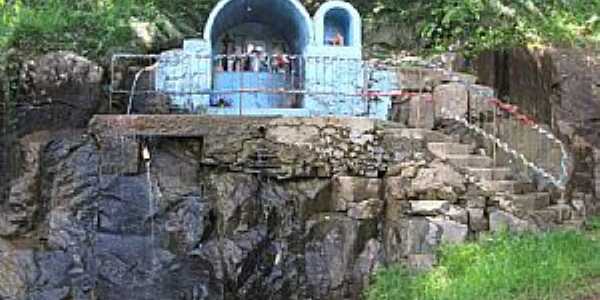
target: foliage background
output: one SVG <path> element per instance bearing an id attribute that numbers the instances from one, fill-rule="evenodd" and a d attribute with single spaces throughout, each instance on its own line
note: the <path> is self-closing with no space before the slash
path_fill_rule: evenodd
<path id="1" fill-rule="evenodd" d="M 375 32 L 384 28 L 400 28 L 411 42 L 394 41 L 384 46 L 391 49 L 401 48 L 412 52 L 433 53 L 451 49 L 473 54 L 483 50 L 529 44 L 543 45 L 578 46 L 600 44 L 600 0 L 428 0 L 424 1 L 406 0 L 350 0 L 361 12 L 365 20 L 365 26 Z M 92 58 L 101 56 L 118 48 L 142 51 L 156 51 L 160 44 L 153 49 L 141 49 L 133 40 L 132 21 L 150 22 L 160 30 L 174 29 L 184 37 L 197 35 L 206 17 L 217 0 L 0 0 L 0 49 L 14 48 L 27 53 L 41 53 L 56 49 L 73 50 Z M 303 0 L 311 13 L 324 1 L 320 0 Z"/>

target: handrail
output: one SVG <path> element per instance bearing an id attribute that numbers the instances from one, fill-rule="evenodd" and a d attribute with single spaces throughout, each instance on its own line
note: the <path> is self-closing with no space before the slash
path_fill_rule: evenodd
<path id="1" fill-rule="evenodd" d="M 510 147 L 508 143 L 503 141 L 498 137 L 485 131 L 484 129 L 468 121 L 466 118 L 455 115 L 447 115 L 447 116 L 463 125 L 467 128 L 479 134 L 495 144 L 516 159 L 522 160 L 523 164 L 545 178 L 546 178 L 557 188 L 562 191 L 565 191 L 568 178 L 568 170 L 567 163 L 570 159 L 568 153 L 564 144 L 553 135 L 536 124 L 532 128 L 545 135 L 559 145 L 561 150 L 561 160 L 560 165 L 561 169 L 561 173 L 558 178 L 543 168 L 538 166 L 527 158 L 525 155 Z M 445 113 L 442 109 L 443 115 Z"/>
<path id="2" fill-rule="evenodd" d="M 469 96 L 469 115 L 453 115 L 447 110 L 442 111 L 442 117 L 453 119 L 488 140 L 514 158 L 522 162 L 524 166 L 546 179 L 560 190 L 565 191 L 569 176 L 569 166 L 571 158 L 564 143 L 551 132 L 540 125 L 527 115 L 520 112 L 517 106 L 504 102 L 492 96 L 475 94 L 476 100 Z M 486 106 L 485 111 L 487 113 L 493 110 L 494 116 L 494 129 L 499 124 L 496 124 L 498 111 L 505 113 L 520 124 L 529 127 L 542 137 L 560 148 L 560 169 L 558 174 L 554 174 L 552 170 L 537 163 L 526 155 L 526 151 L 519 151 L 517 145 L 512 145 L 498 132 L 487 132 L 485 128 L 472 121 L 470 114 L 471 106 L 479 106 L 478 100 Z M 315 90 L 308 90 L 302 85 L 283 88 L 258 88 L 246 87 L 214 90 L 208 84 L 206 89 L 202 89 L 191 91 L 163 91 L 159 92 L 175 96 L 244 94 L 251 93 L 302 95 L 353 97 L 360 97 L 366 101 L 377 100 L 378 97 L 391 97 L 423 95 L 423 90 L 408 92 L 402 89 L 376 90 L 366 83 L 364 88 L 351 91 L 333 89 Z M 252 54 L 230 55 L 205 55 L 180 53 L 172 57 L 167 53 L 163 55 L 134 55 L 120 54 L 113 56 L 112 63 L 120 59 L 149 59 L 149 62 L 168 65 L 172 63 L 176 64 L 186 57 L 191 57 L 197 59 L 206 59 L 209 64 L 221 60 L 227 60 L 252 57 L 257 56 Z M 277 54 L 268 56 L 270 60 L 283 56 L 289 64 L 296 60 L 315 59 L 324 64 L 330 61 L 356 61 L 356 59 L 330 56 L 331 57 L 312 57 L 300 55 Z M 441 74 L 450 81 L 464 85 L 471 95 L 474 91 L 472 82 L 467 82 L 455 73 L 437 69 L 433 71 Z M 393 72 L 397 67 L 376 65 L 370 62 L 361 60 L 365 72 L 382 71 Z M 136 93 L 154 93 L 160 91 L 138 91 L 114 89 L 111 82 L 111 94 L 130 94 L 130 98 Z M 433 79 L 419 71 L 418 80 L 422 81 L 424 86 L 433 87 Z M 111 73 L 115 67 L 111 65 Z M 430 97 L 426 97 L 431 101 Z"/>
<path id="3" fill-rule="evenodd" d="M 497 121 L 497 109 L 508 114 L 509 118 L 513 118 L 524 126 L 527 126 L 538 133 L 539 135 L 560 148 L 560 160 L 559 164 L 560 170 L 559 174 L 552 174 L 552 172 L 537 164 L 531 159 L 510 145 L 508 141 L 502 139 L 501 135 L 497 133 L 495 134 L 488 132 L 483 128 L 477 125 L 477 123 L 471 121 L 464 116 L 454 115 L 447 110 L 441 109 L 443 115 L 460 123 L 467 128 L 480 135 L 500 148 L 515 159 L 519 160 L 528 168 L 549 181 L 555 187 L 564 193 L 569 179 L 569 169 L 568 165 L 571 159 L 564 143 L 551 132 L 544 128 L 528 115 L 521 113 L 518 106 L 504 102 L 496 97 L 483 97 L 483 102 L 493 108 L 495 126 Z M 464 83 L 469 90 L 471 84 Z M 471 96 L 468 100 L 472 101 Z M 470 101 L 469 105 L 473 105 Z"/>
<path id="4" fill-rule="evenodd" d="M 461 84 L 468 90 L 468 106 L 466 115 L 453 115 L 447 110 L 441 108 L 442 117 L 448 118 L 454 120 L 488 140 L 514 158 L 521 161 L 523 165 L 534 172 L 538 175 L 546 179 L 555 187 L 564 193 L 566 189 L 570 175 L 570 164 L 571 158 L 565 144 L 550 131 L 544 128 L 532 118 L 526 114 L 521 112 L 518 106 L 504 102 L 494 96 L 475 94 L 484 103 L 494 114 L 494 124 L 497 120 L 497 112 L 498 110 L 503 112 L 523 126 L 527 126 L 536 132 L 541 137 L 545 138 L 552 144 L 557 146 L 560 150 L 560 160 L 558 163 L 560 170 L 557 175 L 537 164 L 533 160 L 510 145 L 509 141 L 503 140 L 501 134 L 497 132 L 488 132 L 471 119 L 472 107 L 477 106 L 472 93 L 476 91 L 474 82 L 469 82 L 462 80 L 458 73 L 441 69 L 426 69 L 436 74 L 430 75 L 419 72 L 417 76 L 423 82 L 423 86 L 429 86 L 433 90 L 435 78 L 432 77 L 449 78 L 450 82 Z M 418 96 L 422 92 L 403 92 L 398 96 Z M 386 69 L 398 71 L 399 67 L 390 67 Z M 434 105 L 440 105 L 439 102 Z"/>

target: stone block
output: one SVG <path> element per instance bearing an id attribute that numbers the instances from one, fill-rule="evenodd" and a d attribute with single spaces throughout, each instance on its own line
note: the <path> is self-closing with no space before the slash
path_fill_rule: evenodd
<path id="1" fill-rule="evenodd" d="M 408 219 L 404 224 L 402 235 L 404 239 L 404 247 L 402 247 L 405 255 L 418 254 L 432 254 L 440 243 L 441 230 L 440 226 L 437 226 L 426 218 L 418 217 Z"/>
<path id="2" fill-rule="evenodd" d="M 430 218 L 430 221 L 434 224 L 440 227 L 441 235 L 440 242 L 446 244 L 450 244 L 463 243 L 466 241 L 468 234 L 468 226 L 460 223 L 442 218 Z"/>
<path id="3" fill-rule="evenodd" d="M 443 214 L 448 217 L 452 220 L 462 224 L 468 224 L 469 221 L 468 212 L 467 210 L 457 205 L 450 205 L 450 207 L 448 211 Z"/>
<path id="4" fill-rule="evenodd" d="M 398 83 L 402 89 L 412 91 L 431 91 L 431 88 L 445 82 L 463 82 L 469 84 L 474 84 L 477 78 L 472 75 L 462 73 L 450 72 L 443 70 L 420 68 L 411 68 L 408 67 L 404 68 L 398 68 L 396 72 Z"/>
<path id="5" fill-rule="evenodd" d="M 410 204 L 408 201 L 404 201 L 386 200 L 385 217 L 388 220 L 397 220 L 406 215 L 410 210 Z"/>
<path id="6" fill-rule="evenodd" d="M 349 204 L 371 199 L 381 199 L 382 180 L 377 178 L 352 177 L 350 176 L 336 176 L 333 180 L 333 198 L 334 208 L 338 211 L 344 211 L 349 208 Z"/>
<path id="7" fill-rule="evenodd" d="M 319 133 L 319 129 L 314 126 L 274 126 L 276 127 L 269 128 L 266 135 L 269 140 L 279 143 L 290 145 L 299 145 L 310 144 L 320 139 Z"/>
<path id="8" fill-rule="evenodd" d="M 562 204 L 558 204 L 553 206 L 548 207 L 548 209 L 556 212 L 558 216 L 559 222 L 565 221 L 570 219 L 573 215 L 573 210 L 570 205 Z"/>
<path id="9" fill-rule="evenodd" d="M 534 231 L 538 228 L 533 224 L 525 220 L 519 218 L 509 213 L 499 210 L 494 210 L 489 213 L 489 221 L 490 231 L 495 232 L 500 232 L 506 230 L 513 232 L 519 232 Z"/>
<path id="10" fill-rule="evenodd" d="M 461 117 L 465 116 L 468 110 L 468 97 L 469 97 L 467 88 L 464 84 L 458 83 L 449 83 L 435 87 L 433 94 L 433 99 L 435 107 L 435 115 L 437 119 L 445 119 L 457 116 Z"/>
<path id="11" fill-rule="evenodd" d="M 356 203 L 347 203 L 347 207 L 348 209 L 347 213 L 348 217 L 359 220 L 365 220 L 377 218 L 381 214 L 383 210 L 384 204 L 380 199 L 368 199 L 370 200 L 363 201 Z"/>
<path id="12" fill-rule="evenodd" d="M 422 95 L 410 97 L 409 104 L 409 111 L 407 123 L 408 127 L 415 128 L 433 129 L 435 120 L 434 102 L 431 94 L 422 94 Z"/>
<path id="13" fill-rule="evenodd" d="M 402 89 L 412 91 L 431 91 L 432 87 L 437 83 L 439 83 L 439 78 L 443 75 L 441 71 L 432 70 L 423 68 L 397 68 L 396 73 L 398 84 Z"/>
<path id="14" fill-rule="evenodd" d="M 478 208 L 483 209 L 485 208 L 487 203 L 487 199 L 483 196 L 476 195 L 472 195 L 467 201 L 467 207 L 470 208 Z"/>
<path id="15" fill-rule="evenodd" d="M 467 211 L 468 211 L 469 225 L 470 230 L 477 232 L 487 231 L 489 227 L 488 221 L 486 217 L 485 216 L 485 210 L 482 208 L 468 208 Z"/>
<path id="16" fill-rule="evenodd" d="M 444 200 L 455 201 L 457 198 L 457 194 L 466 191 L 465 180 L 464 176 L 457 172 L 449 165 L 441 163 L 433 163 L 427 168 L 423 168 L 419 170 L 416 177 L 412 181 L 410 191 L 411 191 L 419 195 L 423 194 L 426 195 L 428 200 Z"/>
<path id="17" fill-rule="evenodd" d="M 449 212 L 450 208 L 450 204 L 446 201 L 410 201 L 410 208 L 411 206 L 410 212 L 412 215 L 425 216 L 435 216 Z"/>
<path id="18" fill-rule="evenodd" d="M 550 195 L 547 193 L 528 193 L 530 194 L 518 195 L 513 195 L 513 204 L 518 208 L 522 210 L 528 211 L 532 211 L 542 209 L 548 207 L 550 204 Z"/>
<path id="19" fill-rule="evenodd" d="M 401 201 L 407 199 L 407 190 L 410 186 L 410 179 L 399 176 L 389 177 L 385 178 L 385 184 L 384 199 L 387 201 Z"/>
<path id="20" fill-rule="evenodd" d="M 469 99 L 470 103 L 470 113 L 474 116 L 485 115 L 489 112 L 493 110 L 493 106 L 489 102 L 490 98 L 495 97 L 495 91 L 493 88 L 486 86 L 474 84 L 468 86 Z"/>

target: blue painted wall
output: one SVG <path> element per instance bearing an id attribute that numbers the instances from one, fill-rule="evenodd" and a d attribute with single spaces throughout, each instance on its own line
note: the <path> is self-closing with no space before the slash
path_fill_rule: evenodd
<path id="1" fill-rule="evenodd" d="M 361 28 L 360 14 L 349 4 L 342 1 L 329 1 L 323 4 L 312 19 L 298 0 L 221 0 L 209 17 L 204 32 L 204 39 L 185 40 L 183 50 L 168 51 L 161 55 L 157 75 L 157 89 L 170 94 L 176 106 L 187 112 L 214 114 L 240 114 L 239 104 L 243 103 L 243 114 L 251 115 L 328 116 L 359 116 L 386 119 L 391 102 L 388 96 L 371 103 L 362 95 L 368 78 L 362 61 Z M 283 39 L 290 52 L 302 56 L 301 85 L 296 84 L 295 88 L 305 89 L 309 94 L 299 97 L 264 93 L 225 95 L 219 91 L 247 88 L 263 88 L 267 89 L 292 88 L 289 78 L 277 73 L 229 72 L 217 73 L 212 56 L 219 53 L 219 38 L 228 31 L 250 23 L 258 23 L 271 27 L 271 35 Z M 330 46 L 326 43 L 328 35 L 335 34 L 335 30 L 339 30 L 345 37 L 346 46 Z M 381 81 L 380 86 L 393 83 Z"/>
<path id="2" fill-rule="evenodd" d="M 240 103 L 247 108 L 258 108 L 262 109 L 271 108 L 299 108 L 301 103 L 298 103 L 293 95 L 288 95 L 272 93 L 228 93 L 228 91 L 247 89 L 269 89 L 273 90 L 282 89 L 291 90 L 291 83 L 285 74 L 265 72 L 222 72 L 214 74 L 214 93 L 211 97 L 211 106 L 216 107 L 224 107 L 239 108 Z M 219 92 L 226 91 L 223 93 Z"/>

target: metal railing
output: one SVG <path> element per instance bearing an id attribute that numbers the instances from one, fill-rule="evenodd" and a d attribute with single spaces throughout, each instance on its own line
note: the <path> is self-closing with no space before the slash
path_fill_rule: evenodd
<path id="1" fill-rule="evenodd" d="M 476 86 L 470 83 L 464 83 L 469 92 L 467 113 L 462 115 L 446 110 L 441 113 L 446 117 L 456 121 L 485 139 L 488 143 L 488 147 L 495 164 L 501 160 L 509 163 L 514 168 L 521 165 L 521 171 L 538 183 L 546 187 L 550 184 L 564 194 L 570 176 L 571 158 L 565 144 L 553 134 L 550 128 L 537 122 L 530 116 L 522 112 L 518 107 L 485 92 L 481 93 Z"/>
<path id="2" fill-rule="evenodd" d="M 451 119 L 483 139 L 483 145 L 487 155 L 491 156 L 495 167 L 499 165 L 509 165 L 519 173 L 539 184 L 544 189 L 551 186 L 559 190 L 564 195 L 572 167 L 572 161 L 567 147 L 558 137 L 554 135 L 549 127 L 539 123 L 523 112 L 516 106 L 497 98 L 492 89 L 480 86 L 471 81 L 466 81 L 455 73 L 439 69 L 435 70 L 422 70 L 418 69 L 410 80 L 421 82 L 420 86 L 411 86 L 409 92 L 405 89 L 399 92 L 389 91 L 383 94 L 395 94 L 398 98 L 409 97 L 415 97 L 421 101 L 433 101 L 433 115 L 437 112 L 436 119 Z M 435 86 L 445 81 L 457 83 L 466 88 L 467 100 L 466 107 L 456 107 L 447 103 L 441 103 L 433 95 Z M 387 71 L 399 73 L 408 69 L 399 67 L 387 67 Z M 461 99 L 449 99 L 461 103 Z M 417 111 L 422 107 L 418 106 Z"/>
<path id="3" fill-rule="evenodd" d="M 378 65 L 360 60 L 358 72 L 363 72 L 356 78 L 362 78 L 363 82 L 338 82 L 347 87 L 355 86 L 355 88 L 337 89 L 336 85 L 328 86 L 311 85 L 317 88 L 307 89 L 306 80 L 318 80 L 322 78 L 324 82 L 336 82 L 335 77 L 348 64 L 357 64 L 357 59 L 329 57 L 311 57 L 288 55 L 274 55 L 264 56 L 250 55 L 184 56 L 180 53 L 172 56 L 142 55 L 117 55 L 113 57 L 113 64 L 121 59 L 140 60 L 147 62 L 140 71 L 155 63 L 167 68 L 171 66 L 177 67 L 167 80 L 178 80 L 182 78 L 197 77 L 196 84 L 207 88 L 190 91 L 183 90 L 160 92 L 173 96 L 206 96 L 239 95 L 239 114 L 243 114 L 243 95 L 254 94 L 263 94 L 297 96 L 305 95 L 361 98 L 365 106 L 381 97 L 390 97 L 406 95 L 406 91 L 400 86 L 377 87 L 372 77 L 373 72 L 379 71 L 394 72 L 396 68 Z M 516 107 L 498 99 L 493 95 L 478 92 L 477 86 L 470 82 L 463 81 L 449 73 L 445 76 L 450 81 L 464 85 L 468 91 L 468 109 L 455 111 L 442 109 L 440 118 L 451 119 L 461 124 L 487 141 L 487 145 L 494 162 L 504 160 L 513 165 L 519 164 L 534 177 L 564 191 L 570 175 L 570 157 L 566 146 L 550 130 L 523 113 Z M 271 86 L 263 84 L 251 85 L 244 81 L 250 73 L 264 73 L 282 76 L 286 84 L 282 86 Z M 214 77 L 223 73 L 238 73 L 241 77 L 240 85 L 214 88 Z M 130 96 L 157 93 L 155 90 L 117 89 L 111 83 L 111 94 L 125 94 Z M 210 64 L 211 76 L 207 76 L 190 64 L 181 64 L 186 59 L 195 59 L 195 64 Z M 435 84 L 423 74 L 423 89 L 408 93 L 422 95 Z M 114 67 L 111 63 L 111 80 L 114 76 Z M 305 64 L 311 64 L 313 68 L 305 69 Z M 444 105 L 434 101 L 434 105 Z"/>
<path id="4" fill-rule="evenodd" d="M 282 54 L 266 55 L 252 54 L 211 56 L 183 53 L 179 52 L 172 55 L 141 55 L 119 54 L 114 55 L 111 61 L 111 79 L 109 105 L 111 111 L 115 102 L 113 98 L 118 95 L 130 97 L 127 112 L 131 112 L 133 96 L 162 93 L 174 97 L 184 97 L 207 96 L 211 98 L 211 107 L 228 107 L 235 106 L 218 99 L 232 97 L 239 98 L 239 106 L 254 95 L 263 94 L 279 97 L 298 99 L 306 95 L 321 97 L 354 98 L 363 98 L 366 104 L 369 100 L 366 89 L 368 77 L 366 63 L 361 59 L 338 57 L 320 57 Z M 146 89 L 135 85 L 143 72 L 152 70 L 154 63 L 164 70 L 162 77 L 158 79 L 162 86 L 158 89 Z M 127 82 L 124 87 L 116 84 L 116 65 L 125 61 L 132 61 L 140 66 L 133 76 L 133 82 Z M 306 85 L 310 81 L 310 87 Z"/>

